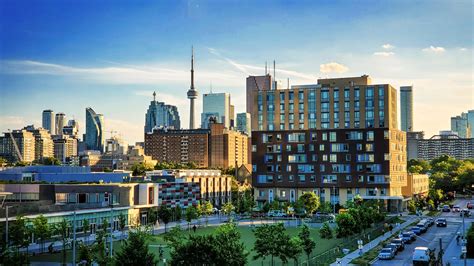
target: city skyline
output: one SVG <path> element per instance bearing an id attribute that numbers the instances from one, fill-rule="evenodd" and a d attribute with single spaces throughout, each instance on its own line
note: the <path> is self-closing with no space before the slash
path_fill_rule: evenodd
<path id="1" fill-rule="evenodd" d="M 89 106 L 105 116 L 105 129 L 119 131 L 127 142 L 143 141 L 144 116 L 153 92 L 157 91 L 157 100 L 176 106 L 181 114 L 183 127 L 189 124 L 189 102 L 185 95 L 190 83 L 189 64 L 189 50 L 194 44 L 195 54 L 195 88 L 202 94 L 209 92 L 211 82 L 214 92 L 226 92 L 232 95 L 236 113 L 245 112 L 245 80 L 248 75 L 264 75 L 265 61 L 276 60 L 276 79 L 283 80 L 290 78 L 290 84 L 315 84 L 319 77 L 332 77 L 370 75 L 374 84 L 388 83 L 399 90 L 400 86 L 414 86 L 414 130 L 424 130 L 427 137 L 450 128 L 450 117 L 473 108 L 472 85 L 472 19 L 468 1 L 452 3 L 436 2 L 412 2 L 382 3 L 366 1 L 363 14 L 351 11 L 360 5 L 353 3 L 326 3 L 284 4 L 271 2 L 255 3 L 231 3 L 219 13 L 223 7 L 209 2 L 187 1 L 171 5 L 163 3 L 148 7 L 131 4 L 117 8 L 101 2 L 93 11 L 86 3 L 76 3 L 70 6 L 55 2 L 56 9 L 47 4 L 7 2 L 2 10 L 2 39 L 0 76 L 2 96 L 0 103 L 0 131 L 18 129 L 30 124 L 41 127 L 41 112 L 48 108 L 61 113 L 85 126 L 84 109 Z M 74 8 L 83 8 L 89 22 L 83 22 L 83 16 L 74 15 Z M 202 97 L 197 97 L 195 110 L 199 114 L 202 109 Z M 261 8 L 268 10 L 268 15 L 262 18 L 256 15 Z M 304 9 L 325 15 L 315 21 L 312 13 Z M 236 33 L 241 41 L 237 45 L 232 39 Z M 333 19 L 340 16 L 346 17 L 344 23 Z M 18 18 L 24 19 L 22 23 L 16 23 Z M 166 8 L 166 15 L 159 12 Z M 85 132 L 82 126 L 79 136 Z"/>

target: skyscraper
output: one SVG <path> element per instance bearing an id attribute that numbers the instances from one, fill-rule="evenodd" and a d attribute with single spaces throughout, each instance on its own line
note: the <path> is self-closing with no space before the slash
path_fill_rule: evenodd
<path id="1" fill-rule="evenodd" d="M 468 124 L 470 128 L 471 134 L 469 138 L 474 138 L 474 110 L 468 110 L 467 115 Z"/>
<path id="2" fill-rule="evenodd" d="M 63 134 L 68 135 L 72 137 L 76 137 L 78 133 L 79 129 L 79 123 L 74 119 L 68 121 L 68 125 L 63 127 Z"/>
<path id="3" fill-rule="evenodd" d="M 242 132 L 250 136 L 251 132 L 251 118 L 249 113 L 241 113 L 237 114 L 237 124 L 236 126 L 238 131 Z"/>
<path id="4" fill-rule="evenodd" d="M 66 124 L 66 117 L 64 113 L 58 113 L 56 114 L 55 123 L 55 132 L 54 134 L 58 135 L 62 135 L 63 128 Z"/>
<path id="5" fill-rule="evenodd" d="M 153 128 L 158 127 L 166 127 L 176 129 L 180 129 L 180 119 L 177 107 L 172 105 L 168 105 L 163 102 L 156 101 L 156 94 L 154 91 L 153 96 L 153 101 L 151 101 L 145 117 L 145 133 L 149 133 L 153 131 Z"/>
<path id="6" fill-rule="evenodd" d="M 401 86 L 400 88 L 400 92 L 401 114 L 401 130 L 406 132 L 410 132 L 413 131 L 413 86 Z"/>
<path id="7" fill-rule="evenodd" d="M 42 114 L 42 127 L 50 132 L 50 134 L 55 134 L 55 116 L 53 110 L 44 110 Z"/>
<path id="8" fill-rule="evenodd" d="M 84 138 L 86 145 L 86 150 L 92 150 L 103 151 L 105 137 L 104 139 L 104 120 L 102 114 L 96 114 L 92 108 L 86 108 L 86 132 Z"/>
<path id="9" fill-rule="evenodd" d="M 470 138 L 472 129 L 469 123 L 468 122 L 468 113 L 461 113 L 461 115 L 453 117 L 451 117 L 451 131 L 453 131 L 457 133 L 459 137 L 464 138 Z"/>
<path id="10" fill-rule="evenodd" d="M 35 129 L 33 125 L 31 125 L 26 127 L 23 129 L 28 131 L 32 133 L 35 138 L 35 160 L 40 161 L 41 161 L 45 158 L 53 158 L 54 156 L 54 145 L 53 140 L 49 131 L 43 128 L 36 128 Z"/>
<path id="11" fill-rule="evenodd" d="M 194 86 L 194 56 L 193 47 L 192 49 L 191 68 L 191 84 L 190 88 L 187 93 L 188 100 L 189 98 L 190 100 L 190 116 L 189 123 L 190 121 L 189 129 L 195 129 L 195 119 L 194 108 L 195 110 L 194 100 L 198 97 L 198 93 Z"/>
<path id="12" fill-rule="evenodd" d="M 203 111 L 201 115 L 201 128 L 205 129 L 209 128 L 208 123 L 209 125 L 209 118 L 215 116 L 217 123 L 223 123 L 226 128 L 230 128 L 230 113 L 231 109 L 230 98 L 230 93 L 209 93 L 207 94 L 203 94 Z"/>

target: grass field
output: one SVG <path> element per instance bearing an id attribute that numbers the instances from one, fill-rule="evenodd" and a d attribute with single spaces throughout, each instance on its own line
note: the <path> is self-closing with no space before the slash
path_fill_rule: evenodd
<path id="1" fill-rule="evenodd" d="M 237 228 L 241 235 L 241 240 L 249 253 L 248 258 L 248 265 L 271 265 L 271 258 L 267 258 L 264 260 L 252 260 L 255 254 L 252 250 L 255 239 L 251 227 L 238 226 Z M 337 245 L 342 243 L 343 239 L 321 239 L 319 236 L 319 232 L 318 228 L 310 228 L 311 236 L 316 243 L 316 247 L 312 254 L 313 256 L 319 254 L 336 246 Z M 61 253 L 56 254 L 48 254 L 38 255 L 30 258 L 31 261 L 46 262 L 61 262 Z M 163 235 L 157 235 L 152 237 L 149 243 L 151 252 L 155 253 L 156 259 L 158 256 L 158 245 L 165 245 L 166 243 L 163 239 Z M 205 227 L 197 229 L 196 234 L 210 234 L 214 233 L 216 227 Z M 287 231 L 290 236 L 298 235 L 299 228 L 287 228 Z M 165 247 L 164 250 L 164 257 L 169 261 L 169 248 Z M 120 248 L 120 242 L 114 242 L 114 251 L 118 251 Z M 72 261 L 72 253 L 68 250 L 68 261 Z M 306 260 L 306 255 L 302 254 L 299 260 L 301 262 Z M 276 265 L 281 265 L 281 261 L 279 259 L 275 258 Z"/>

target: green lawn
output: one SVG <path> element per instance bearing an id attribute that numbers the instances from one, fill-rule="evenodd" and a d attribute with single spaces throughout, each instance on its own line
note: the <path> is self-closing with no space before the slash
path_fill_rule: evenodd
<path id="1" fill-rule="evenodd" d="M 249 265 L 271 265 L 271 259 L 267 258 L 262 264 L 262 260 L 253 260 L 253 255 L 255 254 L 252 250 L 255 239 L 251 228 L 247 226 L 239 226 L 238 229 L 241 235 L 241 240 L 244 244 L 248 252 L 249 250 L 248 261 Z M 316 228 L 310 228 L 311 236 L 316 242 L 316 247 L 312 254 L 313 256 L 321 253 L 334 247 L 342 242 L 342 239 L 321 239 L 319 236 L 319 230 Z M 31 261 L 54 262 L 61 262 L 61 253 L 56 254 L 47 254 L 39 255 L 30 258 Z M 158 249 L 157 245 L 166 245 L 163 239 L 163 235 L 157 235 L 152 237 L 150 243 L 150 249 L 155 255 L 157 259 L 158 256 Z M 197 229 L 196 234 L 212 234 L 216 227 L 205 227 Z M 287 232 L 292 236 L 297 235 L 299 231 L 299 228 L 287 228 Z M 165 247 L 164 250 L 164 257 L 169 261 L 169 248 Z M 120 249 L 120 242 L 114 242 L 114 252 Z M 68 261 L 72 261 L 72 253 L 68 250 Z M 299 260 L 301 262 L 306 260 L 306 255 L 302 254 Z M 275 258 L 276 265 L 281 265 L 281 261 L 279 259 Z"/>

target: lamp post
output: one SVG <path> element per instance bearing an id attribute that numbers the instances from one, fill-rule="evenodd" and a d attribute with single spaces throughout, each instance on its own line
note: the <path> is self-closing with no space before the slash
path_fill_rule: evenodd
<path id="1" fill-rule="evenodd" d="M 6 234 L 5 232 L 6 241 L 7 249 L 9 246 L 9 218 L 8 209 L 14 206 L 5 206 L 6 212 Z"/>
<path id="2" fill-rule="evenodd" d="M 465 218 L 464 212 L 465 211 L 461 210 L 462 217 L 463 231 L 462 249 L 462 251 L 464 259 L 464 266 L 468 265 L 467 264 L 467 251 L 466 242 L 465 227 L 465 221 L 464 216 Z"/>
<path id="3" fill-rule="evenodd" d="M 335 216 L 336 213 L 336 206 L 335 195 L 336 197 L 335 192 L 335 186 L 333 186 L 333 196 L 332 194 L 333 200 L 332 199 L 333 203 L 333 212 Z"/>
<path id="4" fill-rule="evenodd" d="M 72 264 L 73 266 L 76 265 L 76 211 L 74 211 L 73 214 L 73 235 L 72 250 L 73 248 L 72 257 Z"/>

